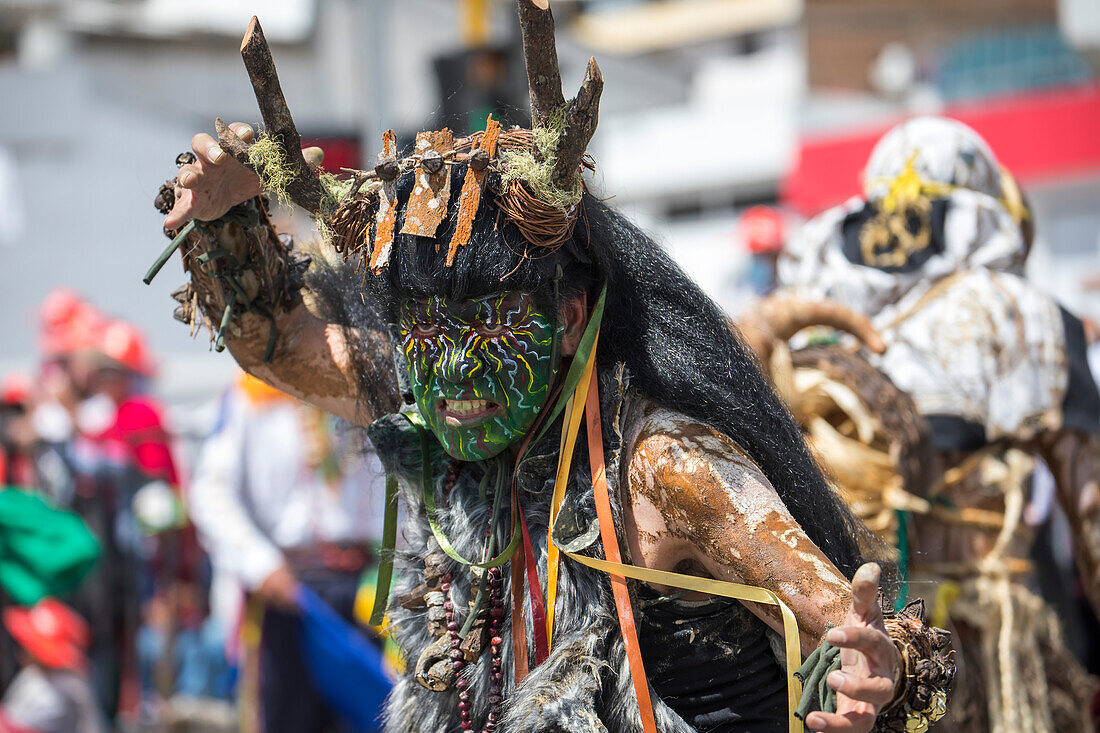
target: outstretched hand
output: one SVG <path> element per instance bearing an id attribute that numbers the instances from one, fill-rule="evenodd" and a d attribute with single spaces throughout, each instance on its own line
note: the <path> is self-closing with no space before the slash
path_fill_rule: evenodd
<path id="1" fill-rule="evenodd" d="M 175 204 L 164 220 L 165 230 L 177 229 L 191 220 L 210 221 L 220 218 L 233 207 L 262 193 L 262 183 L 256 174 L 222 149 L 217 139 L 206 133 L 198 133 L 191 139 L 191 146 L 196 158 L 194 162 L 181 167 L 177 175 L 176 197 Z M 238 122 L 228 126 L 244 143 L 251 143 L 256 137 L 250 125 Z M 323 153 L 320 147 L 309 147 L 302 150 L 306 162 L 315 167 L 322 165 Z"/>
<path id="2" fill-rule="evenodd" d="M 882 612 L 877 601 L 878 587 L 881 572 L 878 565 L 871 563 L 860 566 L 852 581 L 852 602 L 843 624 L 828 631 L 825 639 L 840 649 L 841 669 L 830 673 L 826 683 L 837 692 L 837 712 L 815 711 L 806 717 L 806 724 L 811 730 L 826 733 L 866 733 L 872 729 L 877 715 L 892 699 L 895 687 L 895 677 L 898 664 L 896 647 L 886 632 Z"/>
<path id="3" fill-rule="evenodd" d="M 191 147 L 197 159 L 192 163 L 182 166 L 178 172 L 175 205 L 166 217 L 164 224 L 165 229 L 176 229 L 193 219 L 208 221 L 220 218 L 231 208 L 261 193 L 261 184 L 258 176 L 224 151 L 214 137 L 206 133 L 198 133 L 191 139 Z M 244 142 L 251 142 L 254 138 L 253 130 L 245 123 L 234 123 L 229 126 Z"/>

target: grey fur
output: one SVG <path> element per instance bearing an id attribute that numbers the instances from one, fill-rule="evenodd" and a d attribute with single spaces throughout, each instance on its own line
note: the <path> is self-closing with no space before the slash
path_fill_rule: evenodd
<path id="1" fill-rule="evenodd" d="M 602 573 L 561 557 L 553 645 L 549 658 L 526 677 L 517 692 L 514 688 L 511 629 L 510 573 L 502 572 L 505 612 L 502 652 L 505 704 L 498 731 L 532 733 L 563 731 L 595 733 L 641 731 L 640 715 L 621 639 L 610 584 Z M 391 632 L 409 660 L 408 670 L 392 691 L 386 717 L 386 733 L 421 731 L 460 731 L 456 691 L 433 692 L 418 684 L 411 673 L 416 659 L 432 641 L 423 609 L 406 609 L 394 604 L 390 609 Z M 403 529 L 404 549 L 396 558 L 397 576 L 393 595 L 405 594 L 423 582 L 423 557 L 439 549 L 428 524 L 420 490 L 419 449 L 408 441 L 418 439 L 396 415 L 372 426 L 371 437 L 390 470 L 398 471 L 407 516 Z M 458 552 L 469 560 L 480 556 L 490 515 L 490 503 L 477 494 L 482 471 L 474 464 L 459 464 L 459 476 L 447 502 L 439 502 L 439 523 Z M 558 438 L 553 433 L 532 451 L 520 466 L 518 479 L 523 508 L 542 582 L 547 578 L 547 529 Z M 596 520 L 585 449 L 578 447 L 565 499 L 569 511 L 586 526 Z M 482 730 L 488 711 L 490 655 L 486 654 L 462 673 L 469 681 L 475 730 Z M 475 589 L 468 569 L 449 559 L 452 596 L 462 618 Z M 664 733 L 689 733 L 694 731 L 651 690 L 658 727 Z M 618 426 L 605 433 L 611 495 L 618 496 Z M 438 498 L 448 462 L 433 440 L 433 474 Z M 496 529 L 499 541 L 506 543 L 512 528 L 506 511 Z M 524 600 L 529 649 L 533 649 L 530 598 Z M 603 558 L 598 541 L 583 552 Z M 603 391 L 619 397 L 624 385 L 620 382 Z M 612 403 L 604 415 L 619 415 L 618 406 Z"/>

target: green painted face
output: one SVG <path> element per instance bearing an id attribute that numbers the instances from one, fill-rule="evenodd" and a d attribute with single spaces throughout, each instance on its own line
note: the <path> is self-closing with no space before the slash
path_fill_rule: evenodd
<path id="1" fill-rule="evenodd" d="M 419 411 L 448 454 L 461 460 L 483 460 L 497 455 L 527 434 L 546 400 L 552 376 L 551 370 L 554 321 L 537 308 L 532 294 L 512 291 L 475 299 L 455 301 L 436 296 L 426 300 L 406 300 L 401 309 L 401 332 L 410 382 Z"/>

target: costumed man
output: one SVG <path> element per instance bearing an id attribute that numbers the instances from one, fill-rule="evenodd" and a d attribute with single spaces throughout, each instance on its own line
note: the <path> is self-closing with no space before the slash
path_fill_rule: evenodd
<path id="1" fill-rule="evenodd" d="M 158 197 L 175 238 L 146 279 L 182 244 L 191 283 L 175 293 L 182 321 L 211 323 L 216 346 L 226 345 L 243 368 L 277 387 L 364 425 L 391 476 L 385 511 L 393 517 L 398 486 L 408 513 L 388 623 L 411 664 L 388 701 L 387 730 L 582 731 L 801 730 L 836 731 L 923 728 L 941 713 L 952 671 L 944 637 L 909 614 L 885 620 L 877 601 L 879 568 L 863 562 L 874 542 L 826 486 L 795 425 L 718 309 L 651 239 L 586 191 L 580 172 L 595 124 L 603 77 L 592 60 L 577 98 L 565 102 L 547 3 L 518 2 L 535 129 L 504 131 L 492 120 L 483 133 L 456 141 L 448 130 L 418 134 L 411 157 L 399 158 L 394 133 L 386 132 L 379 165 L 340 184 L 308 167 L 255 18 L 241 48 L 268 130 L 256 141 L 247 126 L 217 124 L 219 139 L 200 133 L 191 142 L 197 156 Z M 241 161 L 314 214 L 347 265 L 316 259 L 300 294 L 301 268 L 273 233 L 257 197 L 264 185 Z M 781 656 L 791 672 L 806 656 L 804 706 L 769 641 L 782 632 Z"/>
<path id="2" fill-rule="evenodd" d="M 224 394 L 216 427 L 204 442 L 190 487 L 189 512 L 215 568 L 235 580 L 261 604 L 262 626 L 257 659 L 245 659 L 245 665 L 258 665 L 263 731 L 326 731 L 334 716 L 310 681 L 299 651 L 298 586 L 303 583 L 348 621 L 352 620 L 361 575 L 376 555 L 375 544 L 381 539 L 382 521 L 378 508 L 384 501 L 383 469 L 370 446 L 355 445 L 361 434 L 332 428 L 330 417 L 242 372 L 236 385 Z"/>
<path id="3" fill-rule="evenodd" d="M 1033 535 L 1021 520 L 1035 456 L 1046 462 L 1055 476 L 1059 500 L 1070 521 L 1079 571 L 1093 607 L 1100 612 L 1100 444 L 1097 440 L 1100 397 L 1088 368 L 1082 322 L 1021 277 L 1034 232 L 1020 191 L 983 140 L 962 123 L 942 118 L 918 118 L 895 127 L 877 143 L 864 172 L 864 193 L 810 221 L 779 264 L 784 296 L 838 302 L 870 318 L 878 343 L 864 355 L 905 399 L 884 405 L 865 424 L 903 423 L 894 407 L 912 404 L 925 425 L 907 424 L 911 438 L 925 431 L 928 444 L 921 460 L 919 440 L 910 440 L 909 488 L 924 486 L 917 498 L 895 490 L 885 506 L 910 512 L 910 523 L 884 511 L 886 534 L 904 539 L 908 523 L 914 586 L 937 610 L 934 620 L 950 620 L 960 652 L 960 676 L 949 722 L 959 730 L 1027 731 L 1086 730 L 1091 725 L 1088 706 L 1097 686 L 1067 649 L 1054 611 L 1027 589 Z M 820 430 L 827 401 L 796 393 L 790 401 L 810 407 L 806 422 L 825 444 L 837 446 L 835 431 Z M 820 382 L 823 354 L 817 361 L 802 379 L 803 387 Z"/>

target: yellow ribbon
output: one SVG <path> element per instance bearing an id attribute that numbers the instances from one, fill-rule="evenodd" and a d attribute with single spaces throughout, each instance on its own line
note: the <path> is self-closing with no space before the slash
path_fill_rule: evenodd
<path id="1" fill-rule="evenodd" d="M 649 583 L 673 587 L 745 601 L 755 602 L 779 607 L 782 619 L 788 683 L 789 718 L 789 733 L 802 733 L 804 727 L 794 714 L 802 694 L 802 685 L 794 675 L 801 665 L 801 656 L 797 622 L 791 609 L 771 591 L 760 587 L 610 562 L 565 551 L 566 555 L 577 562 L 604 572 L 623 576 Z"/>
<path id="2" fill-rule="evenodd" d="M 795 675 L 801 664 L 800 642 L 797 622 L 791 609 L 773 592 L 764 588 L 714 579 L 705 578 L 611 562 L 561 550 L 554 544 L 550 529 L 548 532 L 547 639 L 552 646 L 552 630 L 558 574 L 559 553 L 563 552 L 572 559 L 584 565 L 604 572 L 645 582 L 778 607 L 782 618 L 786 663 L 790 733 L 803 733 L 803 725 L 794 714 L 802 694 L 802 685 Z M 562 438 L 557 472 L 550 512 L 550 526 L 551 530 L 563 500 L 572 457 L 586 401 L 577 395 L 587 395 L 594 371 L 596 349 L 594 344 L 583 375 L 576 388 L 566 411 L 569 416 L 567 426 Z"/>
<path id="3" fill-rule="evenodd" d="M 584 410 L 585 400 L 576 396 L 587 394 L 594 370 L 599 334 L 597 330 L 590 354 L 581 378 L 567 404 L 566 412 L 569 416 L 566 429 L 563 433 L 559 453 L 558 467 L 550 511 L 548 530 L 547 634 L 548 645 L 552 646 L 552 635 L 559 564 L 559 550 L 550 536 L 563 500 L 575 445 Z"/>

